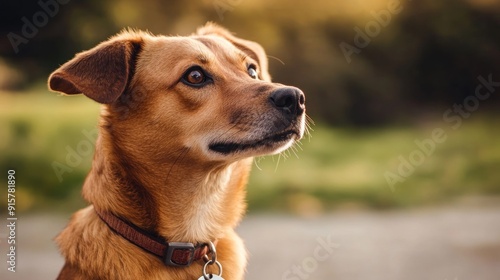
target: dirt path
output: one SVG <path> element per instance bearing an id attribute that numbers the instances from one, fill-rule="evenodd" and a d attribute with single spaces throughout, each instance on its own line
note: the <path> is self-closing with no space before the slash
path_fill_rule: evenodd
<path id="1" fill-rule="evenodd" d="M 238 230 L 246 242 L 250 255 L 247 280 L 270 279 L 290 280 L 305 279 L 374 280 L 500 280 L 500 206 L 487 208 L 453 207 L 402 212 L 370 213 L 336 213 L 312 219 L 302 219 L 288 216 L 268 215 L 248 215 Z M 17 273 L 7 272 L 5 262 L 0 272 L 0 279 L 54 279 L 63 262 L 51 240 L 65 225 L 67 217 L 42 214 L 19 217 L 17 233 L 18 246 L 17 257 Z M 5 230 L 2 229 L 1 252 L 6 260 L 6 250 Z"/>

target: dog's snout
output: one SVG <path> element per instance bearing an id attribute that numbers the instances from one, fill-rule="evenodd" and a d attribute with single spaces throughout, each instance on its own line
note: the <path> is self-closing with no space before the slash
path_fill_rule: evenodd
<path id="1" fill-rule="evenodd" d="M 304 112 L 305 108 L 305 97 L 303 93 L 300 89 L 293 87 L 282 87 L 272 92 L 269 98 L 272 104 L 278 109 L 282 111 L 287 114 L 295 116 L 300 115 Z"/>

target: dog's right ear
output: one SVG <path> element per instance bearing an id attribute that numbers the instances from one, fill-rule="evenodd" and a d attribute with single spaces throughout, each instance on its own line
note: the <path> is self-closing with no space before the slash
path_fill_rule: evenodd
<path id="1" fill-rule="evenodd" d="M 88 97 L 102 104 L 110 104 L 117 100 L 125 90 L 134 73 L 135 69 L 136 58 L 142 47 L 142 41 L 138 35 L 134 38 L 125 39 L 123 38 L 116 38 L 102 43 L 92 49 L 78 54 L 71 60 L 67 62 L 51 74 L 48 80 L 49 89 L 69 95 L 78 94 L 82 93 Z"/>

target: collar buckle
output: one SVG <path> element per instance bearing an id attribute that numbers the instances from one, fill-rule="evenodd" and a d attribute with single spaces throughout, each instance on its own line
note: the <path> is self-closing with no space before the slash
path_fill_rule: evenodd
<path id="1" fill-rule="evenodd" d="M 165 253 L 164 258 L 164 263 L 169 266 L 183 267 L 187 267 L 193 262 L 195 254 L 195 248 L 194 244 L 190 243 L 178 242 L 168 242 L 168 246 Z"/>

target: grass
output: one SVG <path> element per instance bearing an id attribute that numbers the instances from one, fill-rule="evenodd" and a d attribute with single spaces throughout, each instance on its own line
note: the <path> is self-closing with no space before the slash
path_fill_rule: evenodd
<path id="1" fill-rule="evenodd" d="M 381 129 L 336 129 L 319 125 L 315 127 L 311 140 L 303 140 L 302 151 L 298 152 L 298 159 L 293 154 L 285 160 L 275 157 L 257 161 L 257 165 L 262 171 L 254 170 L 249 191 L 250 204 L 256 204 L 261 208 L 271 207 L 302 212 L 304 207 L 301 203 L 312 204 L 321 210 L 345 207 L 366 207 L 378 209 L 419 206 L 446 202 L 461 196 L 472 195 L 500 195 L 500 134 L 496 128 L 500 126 L 500 119 L 478 116 L 465 121 L 456 131 L 443 122 L 435 121 L 419 127 L 392 127 Z M 401 176 L 404 182 L 398 182 L 391 187 L 384 175 L 388 172 L 399 175 L 398 169 L 404 160 L 411 162 L 410 156 L 420 150 L 414 140 L 421 142 L 432 137 L 432 131 L 437 128 L 443 129 L 447 139 L 441 143 L 434 142 L 434 151 L 427 156 L 422 152 L 424 160 L 413 165 L 414 171 L 410 176 Z"/>
<path id="2" fill-rule="evenodd" d="M 381 209 L 430 205 L 449 201 L 465 195 L 500 195 L 500 141 L 500 118 L 476 113 L 455 130 L 441 120 L 432 121 L 417 127 L 392 127 L 372 129 L 334 128 L 318 124 L 314 127 L 309 140 L 307 136 L 297 148 L 281 155 L 256 159 L 248 190 L 249 209 L 253 211 L 267 210 L 290 211 L 302 214 L 310 214 L 340 208 L 370 208 Z M 82 131 L 96 128 L 99 105 L 83 97 L 64 97 L 36 88 L 28 92 L 12 94 L 0 93 L 0 170 L 16 169 L 17 178 L 18 211 L 50 209 L 73 211 L 84 204 L 79 195 L 81 185 L 90 167 L 92 155 L 82 157 L 82 162 L 63 174 L 63 181 L 59 181 L 52 167 L 53 161 L 65 164 L 69 149 L 76 149 L 81 141 L 87 141 Z M 435 128 L 443 129 L 447 139 L 442 143 L 436 143 L 433 153 L 429 154 L 420 165 L 415 165 L 413 173 L 391 187 L 384 176 L 388 171 L 398 175 L 398 168 L 401 164 L 401 157 L 407 160 L 418 148 L 415 142 L 430 138 Z M 0 207 L 4 208 L 6 199 L 2 198 Z"/>

